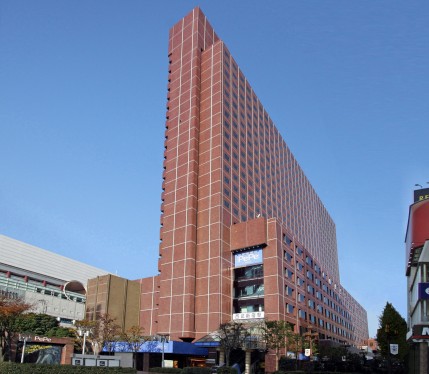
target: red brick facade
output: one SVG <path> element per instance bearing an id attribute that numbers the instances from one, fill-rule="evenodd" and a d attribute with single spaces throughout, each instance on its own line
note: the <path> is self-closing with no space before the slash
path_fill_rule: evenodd
<path id="1" fill-rule="evenodd" d="M 317 330 L 321 337 L 358 345 L 368 338 L 366 311 L 340 286 L 335 226 L 331 218 L 242 72 L 199 8 L 195 9 L 170 29 L 168 86 L 161 218 L 159 276 L 141 280 L 142 287 L 140 321 L 147 333 L 168 333 L 172 338 L 193 341 L 217 329 L 220 323 L 230 321 L 240 304 L 234 292 L 234 252 L 259 246 L 263 252 L 263 310 L 267 319 L 286 319 L 295 326 L 296 331 Z"/>

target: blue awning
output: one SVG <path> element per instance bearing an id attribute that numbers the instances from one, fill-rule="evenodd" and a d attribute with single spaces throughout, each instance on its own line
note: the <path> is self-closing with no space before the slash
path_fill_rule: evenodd
<path id="1" fill-rule="evenodd" d="M 163 343 L 158 341 L 148 341 L 143 344 L 137 352 L 146 353 L 162 353 L 163 349 L 165 353 L 179 354 L 188 355 L 207 356 L 209 351 L 205 348 L 197 346 L 192 343 L 173 341 L 165 342 L 163 348 Z M 114 345 L 114 351 L 117 352 L 133 352 L 133 351 L 126 342 L 116 342 Z M 108 350 L 104 347 L 103 351 L 105 352 Z"/>

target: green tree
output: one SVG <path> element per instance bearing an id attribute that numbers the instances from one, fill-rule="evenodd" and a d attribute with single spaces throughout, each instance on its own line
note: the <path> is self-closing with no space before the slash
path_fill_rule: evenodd
<path id="1" fill-rule="evenodd" d="M 16 332 L 24 332 L 31 333 L 35 335 L 40 335 L 50 337 L 74 337 L 74 333 L 72 329 L 65 328 L 60 326 L 58 321 L 55 317 L 45 314 L 27 313 L 21 315 L 17 317 L 14 325 Z"/>
<path id="2" fill-rule="evenodd" d="M 83 352 L 83 346 L 85 341 L 85 352 L 87 352 L 86 347 L 88 342 L 93 348 L 92 339 L 92 331 L 95 330 L 95 326 L 97 325 L 97 321 L 89 320 L 85 319 L 85 320 L 76 321 L 75 324 L 76 328 L 75 333 L 75 349 Z"/>
<path id="3" fill-rule="evenodd" d="M 278 369 L 280 356 L 280 352 L 283 348 L 287 350 L 288 345 L 288 341 L 292 336 L 293 331 L 289 323 L 280 319 L 275 321 L 265 321 L 265 323 L 262 327 L 263 334 L 267 349 L 274 350 L 276 355 L 276 372 Z"/>
<path id="4" fill-rule="evenodd" d="M 114 352 L 116 346 L 116 342 L 121 338 L 121 328 L 116 322 L 116 318 L 111 317 L 108 313 L 104 313 L 95 320 L 82 320 L 76 322 L 77 332 L 79 332 L 79 330 L 84 333 L 88 332 L 88 338 L 86 341 L 90 342 L 92 347 L 93 352 L 97 355 L 104 347 L 109 352 Z M 76 337 L 80 340 L 82 338 Z"/>
<path id="5" fill-rule="evenodd" d="M 306 341 L 305 337 L 301 335 L 298 333 L 291 333 L 290 338 L 291 347 L 293 351 L 295 354 L 295 365 L 296 369 L 298 367 L 298 363 L 299 353 L 302 353 L 306 348 L 310 348 L 310 342 Z"/>
<path id="6" fill-rule="evenodd" d="M 219 326 L 219 330 L 217 332 L 217 337 L 219 340 L 219 344 L 225 355 L 226 366 L 229 366 L 230 355 L 233 350 L 241 348 L 245 346 L 246 340 L 249 335 L 248 331 L 242 323 L 232 322 L 227 322 L 229 323 L 224 323 Z"/>
<path id="7" fill-rule="evenodd" d="M 143 347 L 144 343 L 152 339 L 152 336 L 144 336 L 144 330 L 142 327 L 133 325 L 121 335 L 121 340 L 123 340 L 126 344 L 128 351 L 133 352 L 133 366 L 136 367 L 136 358 L 137 360 L 136 353 Z"/>
<path id="8" fill-rule="evenodd" d="M 11 343 L 14 336 L 17 333 L 15 324 L 17 319 L 27 311 L 31 310 L 32 305 L 26 302 L 20 298 L 12 298 L 0 295 L 0 361 L 7 360 L 9 359 Z"/>
<path id="9" fill-rule="evenodd" d="M 138 326 L 132 326 L 124 332 L 121 336 L 121 340 L 122 340 L 126 343 L 127 347 L 128 350 L 132 352 L 137 352 L 141 349 L 145 342 L 150 340 L 153 338 L 150 336 L 145 336 L 144 334 L 144 330 L 142 327 Z"/>
<path id="10" fill-rule="evenodd" d="M 379 318 L 379 328 L 377 332 L 377 340 L 380 350 L 381 355 L 385 357 L 390 357 L 389 354 L 390 351 L 389 344 L 398 344 L 399 348 L 398 355 L 394 358 L 403 359 L 407 355 L 409 348 L 406 341 L 407 325 L 405 320 L 396 310 L 391 303 L 387 302 Z"/>

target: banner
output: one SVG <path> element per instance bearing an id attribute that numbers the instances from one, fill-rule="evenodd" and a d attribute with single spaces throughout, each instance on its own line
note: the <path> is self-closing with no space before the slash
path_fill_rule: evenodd
<path id="1" fill-rule="evenodd" d="M 390 353 L 394 355 L 397 355 L 399 350 L 398 344 L 390 344 Z"/>

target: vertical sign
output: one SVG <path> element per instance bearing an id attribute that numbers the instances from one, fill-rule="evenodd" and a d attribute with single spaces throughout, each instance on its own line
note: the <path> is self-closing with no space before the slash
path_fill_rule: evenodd
<path id="1" fill-rule="evenodd" d="M 418 286 L 418 295 L 419 299 L 429 299 L 429 283 L 419 283 Z"/>

